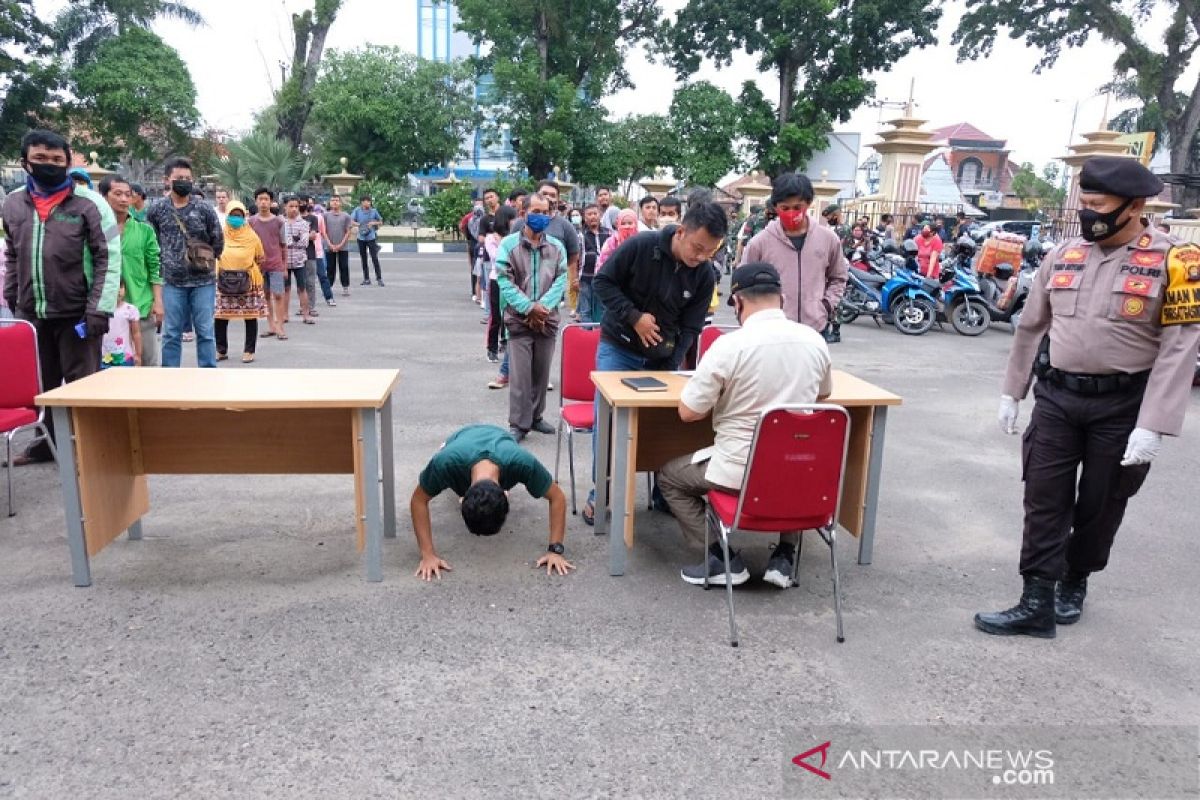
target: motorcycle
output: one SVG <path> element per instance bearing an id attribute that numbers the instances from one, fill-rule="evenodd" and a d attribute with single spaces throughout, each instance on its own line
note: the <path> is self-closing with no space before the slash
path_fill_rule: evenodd
<path id="1" fill-rule="evenodd" d="M 938 291 L 931 293 L 939 300 L 937 322 L 949 321 L 957 333 L 966 336 L 978 336 L 989 328 L 991 321 L 991 314 L 981 294 L 980 286 L 972 272 L 971 264 L 975 251 L 975 242 L 968 236 L 963 236 L 952 246 L 950 254 L 940 263 Z"/>
<path id="2" fill-rule="evenodd" d="M 862 315 L 872 316 L 877 325 L 889 321 L 902 333 L 909 335 L 920 335 L 928 331 L 936 320 L 937 301 L 931 292 L 941 287 L 936 282 L 923 279 L 915 272 L 904 267 L 905 259 L 885 249 L 868 255 L 857 250 L 852 255 L 852 262 L 862 265 L 849 271 L 846 291 L 837 310 L 838 323 L 848 324 Z"/>

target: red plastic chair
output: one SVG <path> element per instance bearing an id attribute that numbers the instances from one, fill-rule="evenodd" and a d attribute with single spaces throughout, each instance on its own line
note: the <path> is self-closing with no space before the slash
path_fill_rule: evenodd
<path id="1" fill-rule="evenodd" d="M 851 420 L 843 407 L 825 404 L 775 406 L 764 411 L 757 424 L 741 492 L 709 491 L 709 509 L 705 548 L 707 554 L 710 528 L 716 528 L 722 547 L 726 570 L 726 583 L 732 647 L 739 646 L 734 612 L 728 536 L 734 531 L 777 532 L 816 530 L 830 549 L 833 583 L 837 642 L 844 642 L 839 574 L 836 547 L 836 529 Z M 800 554 L 797 550 L 790 582 L 795 585 Z"/>
<path id="2" fill-rule="evenodd" d="M 42 389 L 36 330 L 32 324 L 23 320 L 0 320 L 0 374 L 5 377 L 0 383 L 0 432 L 4 434 L 6 449 L 5 457 L 8 498 L 8 516 L 14 516 L 12 476 L 12 439 L 18 433 L 31 429 L 37 433 L 33 441 L 46 440 L 56 459 L 57 455 L 45 423 L 44 410 L 36 407 L 34 399 Z"/>
<path id="3" fill-rule="evenodd" d="M 707 325 L 702 330 L 699 340 L 697 358 L 697 362 L 701 359 L 717 338 L 726 333 L 737 330 L 737 326 L 729 326 Z"/>
<path id="4" fill-rule="evenodd" d="M 558 480 L 563 428 L 566 427 L 571 488 L 572 513 L 576 515 L 577 509 L 573 448 L 573 433 L 594 434 L 595 420 L 594 404 L 595 388 L 590 379 L 590 373 L 594 370 L 601 331 L 599 323 L 578 323 L 561 327 L 560 389 L 560 411 L 556 434 L 556 453 L 554 479 Z"/>

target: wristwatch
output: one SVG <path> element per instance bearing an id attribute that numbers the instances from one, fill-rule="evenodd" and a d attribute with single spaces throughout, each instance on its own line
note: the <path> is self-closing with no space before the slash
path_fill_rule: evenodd
<path id="1" fill-rule="evenodd" d="M 563 555 L 565 551 L 565 546 L 561 543 L 550 543 L 546 551 L 557 555 Z"/>

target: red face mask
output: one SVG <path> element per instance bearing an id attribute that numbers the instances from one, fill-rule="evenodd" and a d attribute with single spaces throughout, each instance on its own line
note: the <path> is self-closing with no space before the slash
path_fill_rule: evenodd
<path id="1" fill-rule="evenodd" d="M 806 212 L 802 210 L 778 210 L 778 216 L 784 228 L 792 230 L 799 228 Z"/>

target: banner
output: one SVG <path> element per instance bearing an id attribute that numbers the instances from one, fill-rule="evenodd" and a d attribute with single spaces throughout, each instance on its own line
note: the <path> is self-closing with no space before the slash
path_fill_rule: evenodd
<path id="1" fill-rule="evenodd" d="M 1152 155 L 1155 138 L 1155 132 L 1141 132 L 1132 134 L 1124 134 L 1115 141 L 1127 145 L 1129 153 L 1137 158 L 1144 166 L 1149 167 Z"/>

